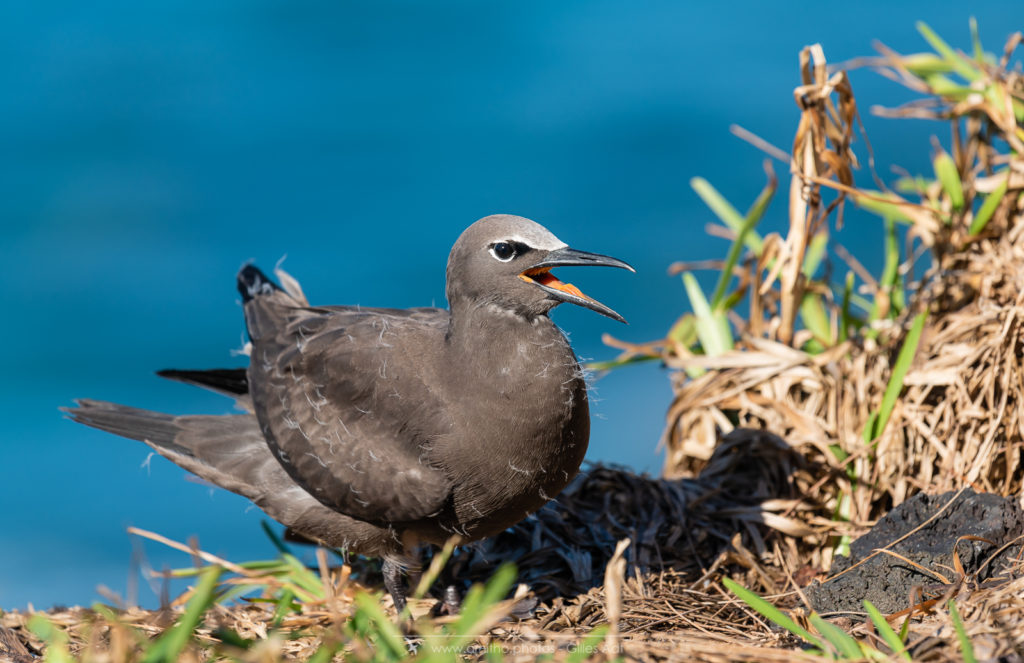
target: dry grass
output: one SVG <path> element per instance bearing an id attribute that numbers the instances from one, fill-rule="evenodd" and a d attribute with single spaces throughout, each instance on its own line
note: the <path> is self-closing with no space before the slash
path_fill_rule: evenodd
<path id="1" fill-rule="evenodd" d="M 1024 186 L 1024 159 L 991 151 L 999 125 L 1009 121 L 985 104 L 960 109 L 930 108 L 927 115 L 939 120 L 953 113 L 954 158 L 967 202 L 993 191 L 993 167 L 1009 169 L 1009 191 L 979 237 L 967 232 L 973 218 L 969 202 L 960 210 L 952 210 L 949 199 L 934 182 L 917 203 L 890 193 L 864 192 L 849 185 L 847 173 L 857 164 L 841 155 L 852 137 L 855 108 L 844 77 L 837 75 L 797 89 L 806 102 L 794 151 L 788 236 L 768 235 L 763 255 L 737 269 L 751 303 L 735 349 L 713 356 L 692 353 L 692 348 L 671 340 L 629 350 L 649 352 L 655 346 L 669 367 L 707 371 L 694 379 L 679 370 L 666 435 L 668 477 L 694 476 L 708 461 L 722 433 L 739 428 L 767 429 L 780 436 L 809 461 L 834 470 L 806 496 L 832 512 L 843 494 L 851 497 L 848 521 L 857 530 L 920 490 L 940 491 L 965 485 L 1005 495 L 1020 495 L 1023 477 L 1021 411 L 1024 382 L 1020 364 L 1024 283 L 1020 191 Z M 815 337 L 808 329 L 794 331 L 793 310 L 806 292 L 824 286 L 799 273 L 810 237 L 829 233 L 824 218 L 841 210 L 845 198 L 884 201 L 908 215 L 906 255 L 917 258 L 919 244 L 931 249 L 932 260 L 922 278 L 911 279 L 920 266 L 910 259 L 898 266 L 906 301 L 893 316 L 880 315 L 863 335 L 841 340 L 838 301 L 826 299 L 832 329 L 828 338 Z M 914 313 L 929 312 L 911 370 L 904 379 L 905 390 L 881 434 L 865 443 L 864 433 L 886 390 L 900 343 Z M 853 263 L 852 269 L 864 276 L 864 288 L 884 310 L 891 307 L 892 292 Z M 1024 82 L 1018 73 L 992 71 L 1009 98 L 1024 96 Z M 901 72 L 898 56 L 890 55 L 881 62 L 893 76 Z M 926 113 L 920 104 L 892 114 L 920 117 Z M 826 347 L 812 352 L 806 349 L 812 338 Z M 838 111 L 827 95 L 839 95 Z M 829 190 L 837 192 L 827 205 L 824 198 Z"/>
<path id="2" fill-rule="evenodd" d="M 508 660 L 532 660 L 542 653 L 566 659 L 596 625 L 611 628 L 581 652 L 643 660 L 735 661 L 811 659 L 796 639 L 721 587 L 727 574 L 809 627 L 803 587 L 826 576 L 834 554 L 893 507 L 915 494 L 970 487 L 1017 498 L 1024 492 L 1024 246 L 1021 195 L 1024 184 L 1024 77 L 1008 63 L 1021 35 L 1013 36 L 998 62 L 953 53 L 902 56 L 880 47 L 881 57 L 851 64 L 875 68 L 927 97 L 885 115 L 945 121 L 951 130 L 951 150 L 935 149 L 935 179 L 907 178 L 895 191 L 858 187 L 853 146 L 859 135 L 858 109 L 846 72 L 827 68 L 820 47 L 804 49 L 795 97 L 802 114 L 789 157 L 788 231 L 760 238 L 753 228 L 778 185 L 769 167 L 768 185 L 745 219 L 702 190 L 727 224 L 712 230 L 737 241 L 711 303 L 683 318 L 665 340 L 639 346 L 615 342 L 630 358 L 655 356 L 674 369 L 675 400 L 668 414 L 664 478 L 654 480 L 611 468 L 593 467 L 558 500 L 505 534 L 455 554 L 448 568 L 458 578 L 485 580 L 503 560 L 517 562 L 522 580 L 544 601 L 529 619 L 486 622 L 470 657 L 490 656 L 487 647 L 500 649 Z M 351 568 L 320 566 L 323 592 L 276 616 L 272 602 L 211 607 L 184 657 L 199 660 L 217 653 L 248 662 L 320 656 L 322 643 L 345 640 L 351 658 L 380 656 L 344 628 L 360 610 Z M 913 661 L 962 660 L 962 651 L 945 602 L 955 598 L 977 658 L 1019 660 L 1024 653 L 1024 578 L 1012 574 L 982 583 L 967 574 L 957 574 L 938 600 L 907 599 L 909 614 L 891 616 L 897 629 L 906 620 Z M 140 660 L 147 636 L 161 633 L 181 608 L 151 612 L 135 608 L 105 613 L 79 609 L 49 613 L 68 635 L 70 652 L 92 661 Z M 835 241 L 850 201 L 889 219 L 884 274 L 873 277 Z M 26 628 L 29 615 L 8 612 L 0 617 L 0 659 L 31 661 L 45 644 Z M 887 651 L 863 614 L 839 616 L 835 623 L 877 651 Z M 846 261 L 853 276 L 837 287 L 824 276 L 818 261 L 829 253 Z M 245 650 L 214 644 L 216 628 L 228 628 L 257 643 Z M 927 313 L 909 366 L 899 366 L 900 350 L 921 313 Z M 422 618 L 423 629 L 435 629 L 452 618 Z M 414 613 L 422 615 L 433 601 L 416 602 Z"/>

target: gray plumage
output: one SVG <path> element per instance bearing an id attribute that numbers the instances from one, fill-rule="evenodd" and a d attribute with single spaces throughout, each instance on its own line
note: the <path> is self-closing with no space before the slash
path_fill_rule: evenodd
<path id="1" fill-rule="evenodd" d="M 463 232 L 448 257 L 447 282 L 449 309 L 419 308 L 406 310 L 308 306 L 302 296 L 278 288 L 253 266 L 244 267 L 237 277 L 252 347 L 248 370 L 166 371 L 164 376 L 204 386 L 234 396 L 251 413 L 228 416 L 173 416 L 85 399 L 67 413 L 76 421 L 143 442 L 184 469 L 247 498 L 287 527 L 328 545 L 386 558 L 388 587 L 400 608 L 404 601 L 395 571 L 419 543 L 440 544 L 456 533 L 466 542 L 491 535 L 511 526 L 557 495 L 578 471 L 589 442 L 589 418 L 585 380 L 568 341 L 546 314 L 564 300 L 621 320 L 618 314 L 550 275 L 551 266 L 592 264 L 631 268 L 617 259 L 572 250 L 540 225 L 519 217 L 502 215 L 483 218 Z"/>

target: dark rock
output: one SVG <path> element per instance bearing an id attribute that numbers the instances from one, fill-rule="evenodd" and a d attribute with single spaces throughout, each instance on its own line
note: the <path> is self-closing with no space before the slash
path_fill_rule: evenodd
<path id="1" fill-rule="evenodd" d="M 862 600 L 866 599 L 883 612 L 890 614 L 908 608 L 911 589 L 916 586 L 924 587 L 927 597 L 942 594 L 942 583 L 936 577 L 888 554 L 880 553 L 846 573 L 836 576 L 923 524 L 957 494 L 953 491 L 938 495 L 918 494 L 894 509 L 880 520 L 870 531 L 851 543 L 851 557 L 836 556 L 829 575 L 833 579 L 807 587 L 806 593 L 813 609 L 822 613 L 849 611 L 863 612 Z M 932 522 L 888 549 L 955 582 L 954 547 L 967 575 L 982 581 L 1004 573 L 1020 551 L 1020 544 L 1011 545 L 982 569 L 982 564 L 1000 547 L 1024 533 L 1024 512 L 1015 500 L 988 493 L 977 493 L 968 488 Z M 962 536 L 976 536 L 991 542 L 959 540 Z"/>

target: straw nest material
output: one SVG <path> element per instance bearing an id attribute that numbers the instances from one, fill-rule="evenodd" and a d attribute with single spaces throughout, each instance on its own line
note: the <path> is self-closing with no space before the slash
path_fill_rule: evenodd
<path id="1" fill-rule="evenodd" d="M 716 356 L 694 355 L 687 349 L 666 344 L 663 358 L 670 367 L 705 369 L 702 376 L 690 380 L 682 370 L 675 374 L 675 399 L 668 414 L 666 477 L 693 476 L 710 460 L 722 434 L 738 428 L 765 429 L 781 437 L 809 461 L 831 469 L 803 487 L 807 503 L 821 508 L 804 511 L 803 520 L 820 534 L 800 543 L 818 550 L 812 562 L 827 567 L 831 560 L 821 544 L 827 537 L 857 532 L 919 491 L 941 492 L 969 485 L 980 491 L 1018 497 L 1024 492 L 1024 370 L 1020 361 L 1024 343 L 1024 231 L 1021 192 L 1024 187 L 1024 158 L 993 153 L 991 132 L 999 132 L 980 108 L 935 110 L 935 118 L 954 116 L 954 151 L 966 199 L 981 199 L 997 186 L 990 170 L 1002 165 L 1008 191 L 980 237 L 970 237 L 971 206 L 957 213 L 940 192 L 936 209 L 919 204 L 900 203 L 913 212 L 907 233 L 908 248 L 916 243 L 931 250 L 932 262 L 916 281 L 914 255 L 900 266 L 908 291 L 902 312 L 893 319 L 879 319 L 869 332 L 812 353 L 781 340 L 785 335 L 779 316 L 741 324 L 741 338 L 734 349 Z M 876 437 L 864 437 L 881 407 L 914 314 L 926 313 L 916 351 L 888 420 Z M 759 313 L 785 298 L 785 293 L 773 292 L 761 283 L 762 303 L 752 306 Z M 827 212 L 820 196 L 812 209 L 793 219 L 794 227 Z M 1005 83 L 1021 94 L 1024 82 L 1019 74 L 1005 74 Z M 876 281 L 867 285 L 881 301 L 891 296 Z M 816 516 L 841 510 L 848 524 Z M 785 264 L 801 252 L 783 249 L 777 259 Z M 791 229 L 788 238 L 775 242 L 789 247 L 802 232 Z M 842 187 L 839 195 L 859 199 L 858 189 Z M 803 179 L 827 185 L 815 172 Z M 764 267 L 763 261 L 746 266 L 750 272 Z M 966 135 L 959 127 L 966 115 Z M 839 128 L 849 133 L 849 122 Z"/>

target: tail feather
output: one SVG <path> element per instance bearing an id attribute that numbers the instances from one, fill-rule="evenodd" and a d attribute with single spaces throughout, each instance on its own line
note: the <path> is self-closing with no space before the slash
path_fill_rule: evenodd
<path id="1" fill-rule="evenodd" d="M 180 429 L 172 415 L 129 407 L 107 402 L 88 399 L 77 400 L 78 408 L 60 408 L 73 420 L 82 424 L 152 445 L 171 448 L 177 446 L 174 441 Z M 175 448 L 176 451 L 188 452 L 184 449 Z"/>
<path id="2" fill-rule="evenodd" d="M 72 420 L 92 427 L 144 442 L 160 454 L 181 467 L 212 483 L 249 499 L 278 522 L 314 540 L 372 555 L 396 556 L 402 553 L 401 543 L 389 529 L 355 519 L 328 508 L 292 479 L 273 455 L 262 434 L 256 417 L 252 414 L 217 416 L 198 415 L 178 416 L 144 410 L 107 402 L 83 399 L 77 402 L 78 408 L 62 408 Z"/>
<path id="3" fill-rule="evenodd" d="M 243 304 L 246 304 L 258 296 L 263 295 L 269 295 L 282 290 L 274 283 L 258 268 L 251 264 L 246 264 L 239 272 L 237 276 L 237 286 L 243 300 Z"/>
<path id="4" fill-rule="evenodd" d="M 325 508 L 292 480 L 272 454 L 261 433 L 255 415 L 210 416 L 206 415 L 177 416 L 100 401 L 83 399 L 78 402 L 78 407 L 64 409 L 70 418 L 77 422 L 131 439 L 142 441 L 176 464 L 206 480 L 250 499 L 276 519 L 287 525 L 299 525 L 304 511 L 318 507 Z"/>
<path id="5" fill-rule="evenodd" d="M 231 369 L 182 370 L 174 369 L 166 369 L 157 371 L 157 375 L 169 379 L 206 388 L 227 395 L 247 395 L 249 390 L 247 371 L 243 368 Z"/>
<path id="6" fill-rule="evenodd" d="M 284 324 L 289 311 L 305 305 L 297 299 L 274 283 L 261 271 L 253 265 L 245 265 L 238 274 L 237 281 L 238 289 L 242 297 L 246 324 L 250 339 L 255 343 L 265 336 L 275 334 Z"/>

